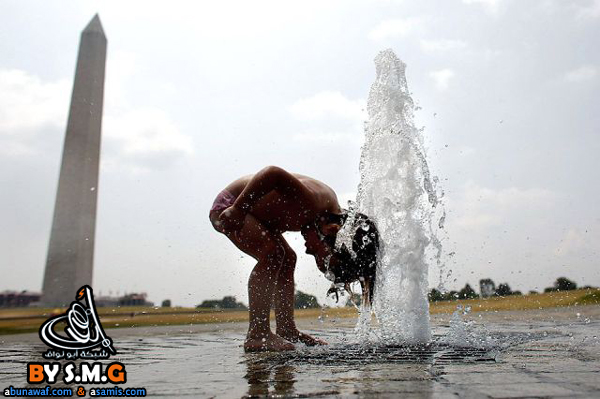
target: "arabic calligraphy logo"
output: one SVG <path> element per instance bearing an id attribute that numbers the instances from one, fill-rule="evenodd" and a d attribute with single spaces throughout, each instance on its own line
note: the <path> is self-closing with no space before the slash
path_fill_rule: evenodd
<path id="1" fill-rule="evenodd" d="M 58 350 L 81 351 L 87 351 L 97 348 L 105 349 L 113 355 L 117 353 L 112 344 L 112 339 L 106 335 L 99 320 L 95 306 L 93 296 L 93 291 L 90 286 L 86 285 L 78 290 L 76 300 L 71 303 L 67 312 L 49 319 L 40 327 L 39 334 L 41 340 L 49 346 Z M 55 325 L 59 323 L 66 323 L 67 325 L 64 329 L 66 336 L 60 334 L 55 331 Z"/>

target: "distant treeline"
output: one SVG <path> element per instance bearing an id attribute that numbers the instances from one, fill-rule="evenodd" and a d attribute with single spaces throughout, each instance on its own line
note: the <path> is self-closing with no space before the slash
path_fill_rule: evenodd
<path id="1" fill-rule="evenodd" d="M 493 297 L 503 297 L 513 295 L 522 295 L 521 291 L 513 291 L 510 287 L 508 283 L 502 283 L 497 286 L 492 279 L 486 278 L 479 281 L 479 294 L 467 283 L 464 288 L 458 291 L 454 291 L 442 292 L 435 288 L 431 289 L 428 296 L 430 302 L 464 299 L 484 298 Z M 247 305 L 237 301 L 235 296 L 226 296 L 220 299 L 205 300 L 195 308 L 216 309 L 230 309 L 247 310 Z M 295 293 L 295 309 L 319 308 L 321 307 L 315 296 L 297 290 Z M 555 280 L 553 287 L 544 288 L 544 292 L 553 292 L 574 290 L 578 288 L 575 282 L 565 277 L 560 277 Z M 353 294 L 352 297 L 347 299 L 346 306 L 360 306 L 361 300 L 361 294 Z M 171 301 L 167 299 L 162 304 L 163 307 L 171 307 Z M 583 289 L 593 289 L 596 287 L 588 286 L 584 286 Z M 537 291 L 529 291 L 528 294 L 537 294 Z"/>
<path id="2" fill-rule="evenodd" d="M 247 306 L 242 303 L 237 301 L 235 296 L 226 296 L 220 300 L 216 299 L 203 301 L 202 303 L 196 306 L 196 308 L 224 309 L 233 309 L 246 310 Z"/>
<path id="3" fill-rule="evenodd" d="M 237 302 L 236 297 L 232 296 L 226 296 L 220 300 L 216 299 L 203 301 L 202 303 L 196 306 L 196 308 L 223 309 L 236 309 L 243 310 L 248 309 L 246 305 L 240 302 Z M 295 294 L 295 309 L 319 308 L 321 307 L 318 302 L 316 297 L 312 295 L 304 293 L 301 291 L 297 290 Z M 163 306 L 165 306 L 165 302 L 168 301 L 168 306 L 170 306 L 170 300 L 163 301 Z"/>
<path id="4" fill-rule="evenodd" d="M 468 283 L 465 287 L 458 291 L 441 292 L 440 290 L 434 288 L 429 292 L 428 297 L 430 302 L 464 299 L 484 298 L 493 297 L 503 297 L 513 295 L 522 295 L 521 291 L 513 291 L 510 287 L 508 283 L 500 283 L 497 287 L 492 279 L 487 278 L 479 280 L 480 291 L 479 295 Z M 578 288 L 575 282 L 565 277 L 558 277 L 552 287 L 545 288 L 543 292 L 553 292 L 574 290 Z M 591 286 L 584 286 L 583 289 L 591 289 L 596 288 Z M 537 294 L 537 291 L 531 290 L 528 294 Z"/>

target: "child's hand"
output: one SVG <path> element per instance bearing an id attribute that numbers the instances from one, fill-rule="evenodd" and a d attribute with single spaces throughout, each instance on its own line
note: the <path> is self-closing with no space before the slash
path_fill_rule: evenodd
<path id="1" fill-rule="evenodd" d="M 222 212 L 219 217 L 219 221 L 224 231 L 238 231 L 243 227 L 246 214 L 241 210 L 235 206 L 231 206 Z"/>

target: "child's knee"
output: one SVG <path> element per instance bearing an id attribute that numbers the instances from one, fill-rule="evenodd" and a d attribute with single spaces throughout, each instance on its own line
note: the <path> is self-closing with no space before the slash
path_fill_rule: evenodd
<path id="1" fill-rule="evenodd" d="M 286 256 L 286 252 L 284 248 L 279 244 L 274 242 L 265 245 L 258 251 L 259 259 L 260 261 L 267 262 L 270 264 L 279 265 L 283 262 Z"/>

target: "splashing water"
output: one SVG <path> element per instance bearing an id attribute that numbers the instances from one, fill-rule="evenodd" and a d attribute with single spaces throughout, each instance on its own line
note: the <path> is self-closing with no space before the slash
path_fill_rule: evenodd
<path id="1" fill-rule="evenodd" d="M 493 337 L 483 325 L 478 325 L 472 320 L 468 320 L 467 317 L 472 309 L 468 306 L 458 305 L 456 309 L 453 313 L 449 322 L 449 328 L 446 334 L 442 336 L 439 342 L 455 347 L 488 349 L 495 348 L 505 348 L 518 341 L 518 337 L 504 337 L 504 342 L 497 337 Z"/>
<path id="2" fill-rule="evenodd" d="M 425 156 L 422 131 L 416 128 L 413 121 L 414 104 L 409 92 L 405 75 L 406 66 L 390 49 L 380 52 L 375 59 L 376 69 L 376 79 L 371 88 L 368 101 L 369 120 L 365 130 L 365 142 L 361 150 L 360 170 L 361 180 L 359 185 L 356 204 L 350 204 L 350 217 L 357 210 L 373 219 L 378 227 L 381 239 L 380 263 L 378 268 L 373 309 L 379 323 L 379 329 L 375 335 L 387 342 L 419 343 L 429 341 L 431 337 L 427 292 L 428 286 L 428 259 L 434 259 L 440 266 L 441 244 L 436 235 L 437 230 L 443 228 L 445 214 L 440 203 L 441 193 L 436 190 L 437 179 L 431 177 Z M 363 337 L 369 336 L 371 317 L 370 309 L 362 308 L 356 330 Z"/>

